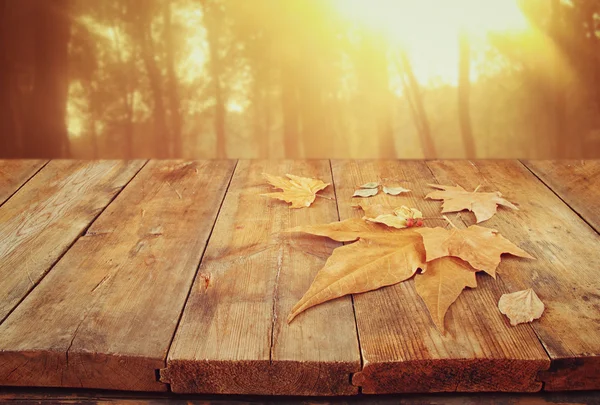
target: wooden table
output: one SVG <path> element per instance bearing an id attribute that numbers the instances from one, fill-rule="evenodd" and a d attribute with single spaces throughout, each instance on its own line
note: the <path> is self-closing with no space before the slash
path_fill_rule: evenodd
<path id="1" fill-rule="evenodd" d="M 358 393 L 517 392 L 600 389 L 600 161 L 54 161 L 0 161 L 0 386 L 73 387 L 113 390 L 275 395 L 353 395 Z M 382 195 L 373 197 L 390 204 L 418 207 L 426 217 L 440 217 L 440 201 L 423 200 L 428 183 L 459 184 L 468 189 L 497 190 L 521 209 L 497 215 L 481 225 L 494 228 L 538 259 L 526 261 L 504 256 L 497 279 L 478 275 L 478 288 L 465 291 L 448 312 L 444 337 L 435 328 L 411 281 L 326 303 L 304 313 L 288 326 L 286 317 L 338 243 L 321 238 L 280 232 L 297 225 L 320 224 L 361 215 L 350 198 L 357 185 L 380 179 L 400 179 L 414 192 L 398 197 Z M 317 178 L 332 183 L 309 209 L 291 210 L 286 203 L 259 196 L 272 188 L 260 177 L 263 172 L 278 175 L 288 173 Z M 501 294 L 533 287 L 547 307 L 541 320 L 512 327 L 495 306 Z M 460 227 L 475 223 L 471 212 L 448 215 Z M 441 218 L 430 224 L 448 226 Z"/>

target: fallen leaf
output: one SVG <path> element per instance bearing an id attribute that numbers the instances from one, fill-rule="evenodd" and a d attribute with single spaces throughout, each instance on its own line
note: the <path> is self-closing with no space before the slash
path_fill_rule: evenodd
<path id="1" fill-rule="evenodd" d="M 358 240 L 358 242 L 336 248 L 323 267 L 317 274 L 308 291 L 294 307 L 288 319 L 288 323 L 306 309 L 319 304 L 345 295 L 364 292 L 401 282 L 411 277 L 417 269 L 424 266 L 425 254 L 420 235 L 407 229 L 400 230 L 358 219 L 350 219 L 329 224 L 295 227 L 290 232 L 300 232 L 329 237 L 337 241 L 348 242 Z"/>
<path id="2" fill-rule="evenodd" d="M 400 229 L 415 226 L 422 226 L 422 213 L 418 210 L 413 208 L 409 208 L 405 206 L 395 208 L 378 204 L 370 205 L 366 205 L 358 204 L 366 214 L 362 218 L 369 222 L 381 223 L 394 228 Z"/>
<path id="3" fill-rule="evenodd" d="M 423 236 L 423 242 L 426 252 L 426 258 L 427 262 L 446 256 L 453 256 L 458 257 L 466 261 L 475 269 L 484 271 L 495 278 L 497 267 L 501 260 L 501 254 L 507 253 L 520 257 L 534 259 L 533 257 L 502 236 L 495 230 L 473 225 L 465 229 L 447 229 L 439 227 L 433 228 L 420 228 L 414 230 Z"/>
<path id="4" fill-rule="evenodd" d="M 374 196 L 378 194 L 378 188 L 368 189 L 361 189 L 363 188 L 356 190 L 353 195 L 353 197 L 364 197 L 362 198 L 370 197 Z"/>
<path id="5" fill-rule="evenodd" d="M 444 200 L 442 207 L 442 213 L 455 212 L 466 210 L 472 211 L 475 215 L 477 223 L 482 222 L 490 218 L 496 213 L 498 204 L 504 206 L 517 210 L 517 207 L 502 197 L 501 192 L 494 192 L 484 193 L 475 191 L 470 193 L 460 186 L 446 186 L 431 184 L 428 185 L 439 190 L 426 194 L 426 199 L 440 200 Z"/>
<path id="6" fill-rule="evenodd" d="M 299 314 L 309 308 L 324 302 L 350 294 L 361 293 L 401 282 L 413 276 L 417 269 L 424 266 L 424 252 L 419 234 L 406 230 L 385 234 L 388 237 L 379 237 L 375 239 L 361 239 L 357 242 L 336 248 L 323 267 L 317 274 L 309 289 L 302 298 L 293 308 L 288 320 L 289 323 Z"/>
<path id="7" fill-rule="evenodd" d="M 329 184 L 316 179 L 302 177 L 286 174 L 287 179 L 282 177 L 269 175 L 270 174 L 263 173 L 264 178 L 273 186 L 284 190 L 281 192 L 262 194 L 264 196 L 281 200 L 291 203 L 291 208 L 301 208 L 308 207 L 314 202 L 317 192 L 326 188 Z"/>
<path id="8" fill-rule="evenodd" d="M 359 218 L 352 218 L 343 221 L 326 224 L 311 225 L 299 226 L 288 230 L 285 232 L 299 232 L 328 237 L 336 241 L 343 242 L 352 242 L 357 240 L 361 237 L 366 238 L 376 238 L 387 232 L 394 232 L 395 230 L 383 225 L 365 221 Z"/>
<path id="9" fill-rule="evenodd" d="M 530 287 L 529 289 L 507 294 L 503 294 L 500 298 L 498 305 L 500 312 L 508 317 L 512 326 L 516 326 L 517 324 L 531 322 L 535 319 L 540 318 L 545 308 L 544 304 Z"/>
<path id="10" fill-rule="evenodd" d="M 411 191 L 411 190 L 401 187 L 391 187 L 383 186 L 383 192 L 387 194 L 395 196 L 403 193 L 407 193 Z"/>
<path id="11" fill-rule="evenodd" d="M 439 258 L 427 263 L 425 272 L 415 275 L 415 285 L 417 293 L 421 296 L 429 311 L 432 319 L 437 328 L 443 333 L 445 332 L 444 321 L 445 315 L 452 303 L 455 302 L 465 287 L 475 288 L 477 286 L 476 281 L 476 270 L 463 260 L 451 257 Z"/>
<path id="12" fill-rule="evenodd" d="M 375 182 L 371 182 L 364 184 L 359 188 L 364 189 L 375 189 L 379 187 L 379 183 Z"/>

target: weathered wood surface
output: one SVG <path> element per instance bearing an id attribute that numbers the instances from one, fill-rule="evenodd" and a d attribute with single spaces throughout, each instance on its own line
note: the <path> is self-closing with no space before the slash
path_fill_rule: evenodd
<path id="1" fill-rule="evenodd" d="M 49 163 L 4 204 L 0 208 L 0 292 L 0 323 L 47 272 L 56 261 L 64 254 L 74 241 L 130 180 L 143 165 L 142 161 L 125 162 L 121 161 L 98 161 L 90 162 L 58 160 Z M 27 170 L 33 171 L 36 165 Z"/>
<path id="2" fill-rule="evenodd" d="M 335 395 L 354 394 L 359 391 L 350 384 L 350 375 L 361 368 L 351 299 L 346 297 L 316 308 L 287 325 L 286 319 L 293 305 L 300 299 L 331 252 L 339 244 L 310 236 L 302 236 L 281 232 L 294 226 L 338 221 L 333 186 L 328 187 L 309 209 L 290 209 L 287 203 L 259 195 L 273 190 L 262 177 L 262 172 L 280 176 L 286 173 L 318 178 L 331 183 L 329 161 L 241 161 L 238 165 L 192 290 L 168 358 L 168 369 L 161 373 L 174 392 L 301 395 Z"/>
<path id="3" fill-rule="evenodd" d="M 364 294 L 354 295 L 354 301 L 364 369 L 353 377 L 353 383 L 362 387 L 364 393 L 432 392 L 451 391 L 538 391 L 542 384 L 536 381 L 537 372 L 550 366 L 548 358 L 530 326 L 511 328 L 496 308 L 496 304 L 501 294 L 507 291 L 504 285 L 485 275 L 477 275 L 477 289 L 465 290 L 446 315 L 446 334 L 442 335 L 435 327 L 423 302 L 417 294 L 412 280 Z M 362 216 L 362 210 L 352 207 L 355 202 L 370 204 L 417 207 L 422 211 L 428 226 L 450 226 L 440 216 L 440 202 L 422 199 L 430 190 L 426 184 L 437 182 L 424 162 L 376 161 L 332 161 L 340 219 Z M 351 197 L 355 189 L 362 184 L 380 180 L 383 184 L 398 183 L 413 192 L 396 196 L 390 196 L 382 193 L 372 198 L 359 200 Z"/>
<path id="4" fill-rule="evenodd" d="M 457 183 L 469 190 L 481 184 L 483 190 L 498 190 L 511 201 L 519 204 L 520 210 L 494 216 L 482 225 L 495 229 L 536 257 L 537 261 L 504 261 L 499 270 L 500 278 L 511 292 L 531 287 L 546 305 L 546 309 L 541 319 L 531 324 L 552 360 L 550 371 L 540 373 L 540 379 L 544 381 L 546 390 L 600 389 L 600 237 L 596 232 L 518 161 L 437 161 L 427 163 L 438 182 L 444 184 Z M 472 214 L 466 214 L 461 216 L 466 224 L 473 224 Z"/>
<path id="5" fill-rule="evenodd" d="M 61 259 L 41 282 L 0 326 L 0 385 L 77 387 L 148 391 L 165 391 L 167 386 L 157 381 L 157 371 L 165 366 L 166 356 L 199 262 L 235 164 L 230 161 L 188 162 L 149 162 L 126 188 Z M 106 176 L 105 171 L 116 172 L 113 166 L 104 167 L 101 175 L 96 166 L 90 166 L 83 178 L 70 179 L 68 184 L 87 184 L 89 177 Z M 28 186 L 38 184 L 37 180 L 53 181 L 59 174 L 53 171 L 52 161 Z M 96 209 L 100 190 L 87 190 L 92 203 L 82 211 Z M 47 203 L 49 213 L 63 212 L 61 205 Z M 68 192 L 71 197 L 77 196 L 78 188 L 66 188 L 65 192 L 55 191 L 54 196 Z"/>
<path id="6" fill-rule="evenodd" d="M 42 167 L 43 167 L 46 161 L 40 160 L 0 160 L 0 206 Z"/>
<path id="7" fill-rule="evenodd" d="M 542 161 L 527 161 L 523 162 L 528 168 L 576 212 L 598 232 L 600 232 L 600 160 L 565 160 L 553 161 L 546 160 Z"/>
<path id="8" fill-rule="evenodd" d="M 258 195 L 273 190 L 261 177 L 261 173 L 306 175 L 332 182 L 329 161 L 242 161 L 234 172 L 235 162 L 150 162 L 138 173 L 144 162 L 25 162 L 11 161 L 13 176 L 0 176 L 0 188 L 9 196 L 0 207 L 0 298 L 0 351 L 0 385 L 76 387 L 132 390 L 216 393 L 323 395 L 366 393 L 457 391 L 523 391 L 546 390 L 600 389 L 600 237 L 588 224 L 598 227 L 598 162 L 528 162 L 508 161 L 484 162 L 452 161 L 411 162 L 387 161 L 333 161 L 335 188 L 329 187 L 310 209 L 291 210 L 286 203 Z M 498 190 L 522 208 L 518 211 L 499 209 L 499 214 L 480 225 L 495 229 L 538 258 L 533 261 L 504 256 L 497 280 L 478 274 L 478 288 L 464 292 L 446 316 L 447 335 L 439 335 L 411 281 L 353 297 L 347 297 L 311 308 L 287 325 L 286 317 L 338 243 L 309 235 L 280 233 L 296 225 L 325 223 L 361 215 L 350 196 L 357 185 L 376 180 L 398 181 L 414 192 L 396 197 L 383 195 L 359 201 L 420 207 L 430 226 L 449 226 L 440 217 L 441 202 L 421 199 L 430 191 L 426 183 L 459 184 L 470 189 Z M 532 286 L 547 306 L 542 319 L 512 328 L 495 307 L 501 294 Z M 475 223 L 471 212 L 448 215 L 458 228 Z"/>

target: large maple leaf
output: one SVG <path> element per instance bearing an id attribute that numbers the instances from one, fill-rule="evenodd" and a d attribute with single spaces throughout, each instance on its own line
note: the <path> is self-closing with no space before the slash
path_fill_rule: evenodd
<path id="1" fill-rule="evenodd" d="M 291 208 L 301 208 L 308 207 L 314 202 L 317 192 L 326 188 L 329 184 L 317 179 L 301 177 L 289 174 L 286 174 L 287 178 L 267 174 L 263 173 L 264 178 L 274 187 L 282 189 L 282 192 L 278 192 L 263 194 L 261 195 L 281 200 L 291 203 Z"/>
<path id="2" fill-rule="evenodd" d="M 423 267 L 425 257 L 420 235 L 410 231 L 400 231 L 396 233 L 389 233 L 373 239 L 369 238 L 361 239 L 354 243 L 337 248 L 329 258 L 324 266 L 318 273 L 309 289 L 302 298 L 293 308 L 288 320 L 289 323 L 299 314 L 309 308 L 324 302 L 350 294 L 361 293 L 398 283 L 408 279 L 413 276 L 417 269 Z"/>
<path id="3" fill-rule="evenodd" d="M 495 278 L 497 267 L 501 260 L 501 254 L 507 253 L 520 257 L 534 259 L 533 257 L 499 234 L 496 230 L 473 225 L 465 229 L 447 229 L 439 227 L 433 228 L 420 228 L 414 230 L 422 235 L 426 253 L 427 262 L 446 256 L 458 257 L 469 263 L 474 269 L 484 271 Z"/>
<path id="4" fill-rule="evenodd" d="M 442 213 L 456 212 L 464 210 L 472 211 L 475 215 L 477 223 L 479 223 L 489 219 L 496 213 L 498 205 L 506 206 L 513 209 L 518 210 L 516 206 L 507 200 L 503 198 L 501 192 L 477 192 L 477 190 L 470 192 L 459 186 L 447 186 L 432 184 L 428 186 L 439 189 L 426 195 L 425 199 L 443 200 L 442 209 Z"/>
<path id="5" fill-rule="evenodd" d="M 322 225 L 298 227 L 290 231 L 303 232 L 329 237 L 334 240 L 346 242 L 358 240 L 358 242 L 336 248 L 323 267 L 317 274 L 311 286 L 302 298 L 293 308 L 287 322 L 289 322 L 306 309 L 324 302 L 350 294 L 364 292 L 395 284 L 412 277 L 418 268 L 423 268 L 425 264 L 425 253 L 420 235 L 407 229 L 402 230 L 390 228 L 380 224 L 369 223 L 360 219 L 350 219 L 345 221 Z"/>

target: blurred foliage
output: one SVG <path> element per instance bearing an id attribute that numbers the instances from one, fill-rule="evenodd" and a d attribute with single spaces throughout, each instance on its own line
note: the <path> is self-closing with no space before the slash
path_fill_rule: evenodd
<path id="1" fill-rule="evenodd" d="M 389 1 L 284 0 L 0 0 L 0 157 L 192 157 L 201 158 L 306 157 L 313 158 L 532 157 L 600 157 L 600 0 L 510 0 L 527 23 L 522 27 L 486 27 L 486 13 L 494 13 L 493 3 L 488 11 L 465 2 L 450 14 L 442 0 L 425 2 L 418 15 L 407 0 L 402 7 Z M 347 7 L 359 7 L 350 19 Z"/>

